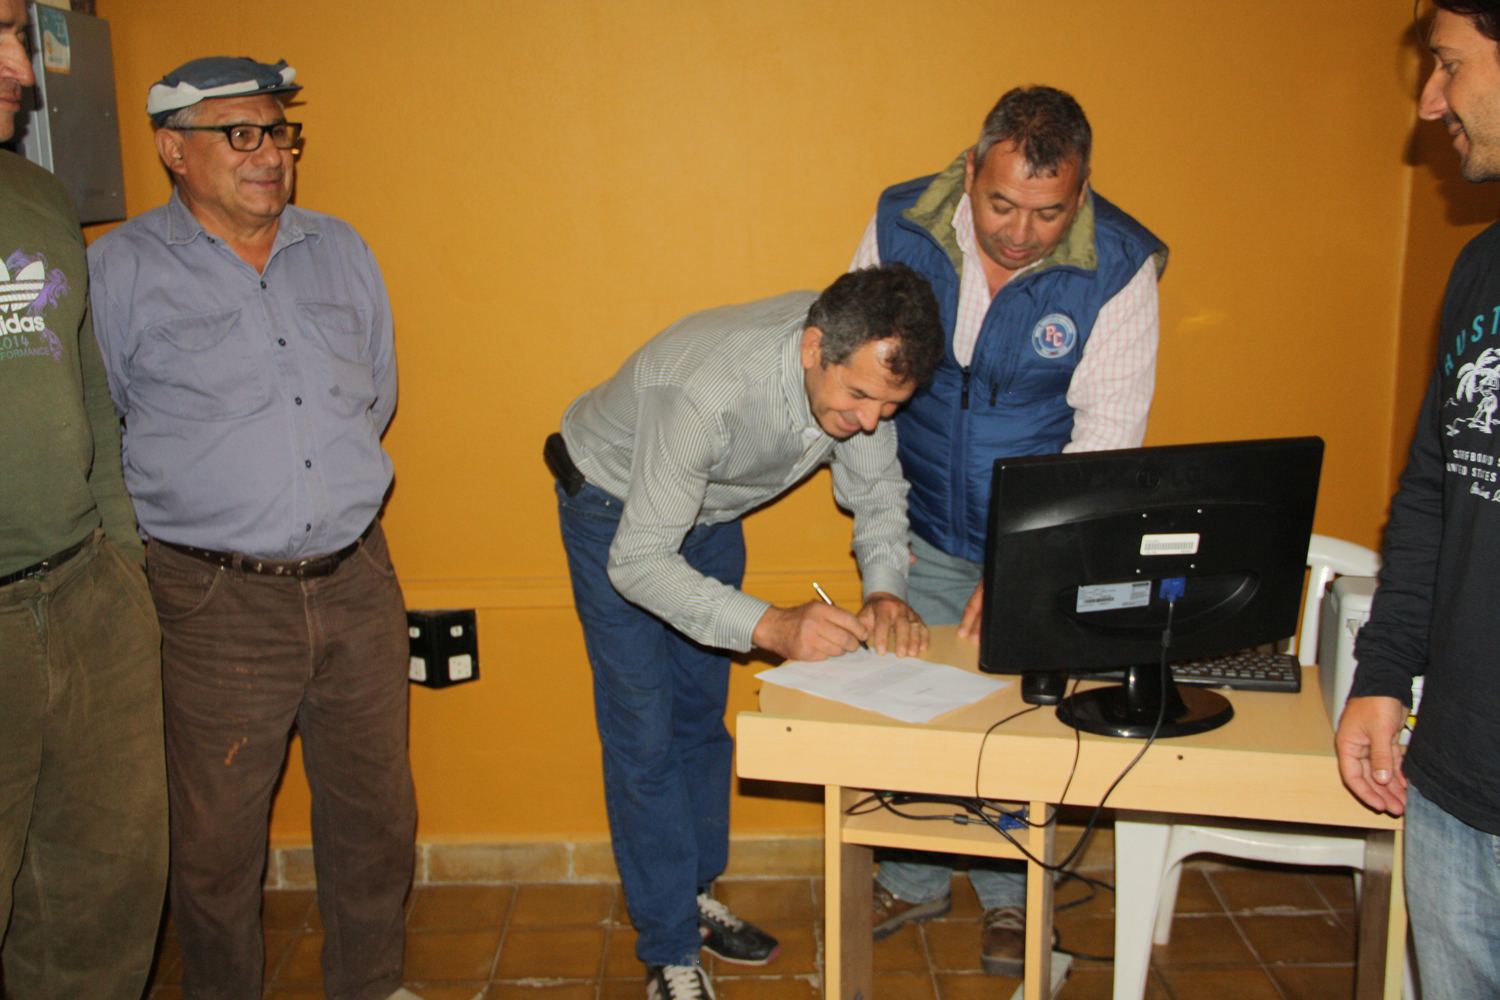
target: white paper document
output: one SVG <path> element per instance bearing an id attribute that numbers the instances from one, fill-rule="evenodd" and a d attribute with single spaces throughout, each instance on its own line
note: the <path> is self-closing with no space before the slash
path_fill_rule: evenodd
<path id="1" fill-rule="evenodd" d="M 950 666 L 889 654 L 881 657 L 872 651 L 860 650 L 821 662 L 792 661 L 757 674 L 756 678 L 912 723 L 925 723 L 944 713 L 972 703 L 1012 683 Z"/>

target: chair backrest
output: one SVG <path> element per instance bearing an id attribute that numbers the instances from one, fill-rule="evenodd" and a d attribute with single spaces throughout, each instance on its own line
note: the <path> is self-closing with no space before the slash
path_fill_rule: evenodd
<path id="1" fill-rule="evenodd" d="M 1377 576 L 1381 565 L 1379 554 L 1368 548 L 1346 541 L 1313 533 L 1310 540 L 1307 562 L 1310 571 L 1299 633 L 1289 645 L 1288 652 L 1299 656 L 1299 660 L 1306 663 L 1317 655 L 1323 595 L 1336 575 Z M 1309 651 L 1306 657 L 1299 655 L 1301 650 Z"/>

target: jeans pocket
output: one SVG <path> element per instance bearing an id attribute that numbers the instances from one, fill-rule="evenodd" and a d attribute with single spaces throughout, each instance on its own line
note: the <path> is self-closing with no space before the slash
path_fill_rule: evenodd
<path id="1" fill-rule="evenodd" d="M 128 557 L 112 542 L 107 539 L 99 539 L 101 557 L 108 560 L 115 566 L 117 573 L 121 578 L 127 593 L 131 594 L 135 602 L 141 607 L 142 611 L 154 618 L 156 611 L 144 569 Z"/>
<path id="2" fill-rule="evenodd" d="M 164 565 L 157 561 L 148 559 L 147 577 L 157 616 L 164 621 L 183 621 L 202 611 L 219 587 L 225 571 L 214 569 L 186 570 Z"/>
<path id="3" fill-rule="evenodd" d="M 554 484 L 559 501 L 560 512 L 567 517 L 582 518 L 598 522 L 617 523 L 623 514 L 624 503 L 611 494 L 594 485 L 586 483 L 576 495 L 569 496 L 561 486 Z"/>
<path id="4" fill-rule="evenodd" d="M 397 576 L 388 551 L 382 541 L 377 552 L 373 544 L 375 540 L 373 536 L 358 546 L 354 557 L 363 559 L 377 574 L 388 579 L 393 579 Z"/>

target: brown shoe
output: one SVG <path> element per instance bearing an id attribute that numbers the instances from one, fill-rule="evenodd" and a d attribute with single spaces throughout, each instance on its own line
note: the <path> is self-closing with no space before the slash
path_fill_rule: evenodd
<path id="1" fill-rule="evenodd" d="M 873 939 L 877 941 L 886 938 L 908 923 L 924 921 L 946 915 L 952 908 L 951 894 L 925 903 L 910 903 L 897 898 L 877 880 L 873 886 Z"/>
<path id="2" fill-rule="evenodd" d="M 1025 910 L 1020 907 L 1001 907 L 986 910 L 982 919 L 981 957 L 983 970 L 988 974 L 1021 977 L 1024 971 L 1025 925 Z"/>

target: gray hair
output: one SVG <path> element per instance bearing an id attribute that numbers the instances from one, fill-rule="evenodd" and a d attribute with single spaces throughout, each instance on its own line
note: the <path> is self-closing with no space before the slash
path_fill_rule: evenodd
<path id="1" fill-rule="evenodd" d="M 1066 92 L 1048 86 L 1017 87 L 1003 95 L 985 119 L 979 139 L 974 148 L 974 168 L 976 172 L 982 167 L 990 149 L 1000 142 L 1013 142 L 1024 155 L 1030 176 L 1055 176 L 1066 162 L 1076 158 L 1080 166 L 1080 177 L 1088 177 L 1092 137 L 1091 128 L 1083 111 L 1075 99 Z"/>
<path id="2" fill-rule="evenodd" d="M 179 129 L 194 125 L 202 111 L 205 102 L 200 101 L 194 104 L 183 107 L 153 119 L 153 123 L 156 128 Z"/>

